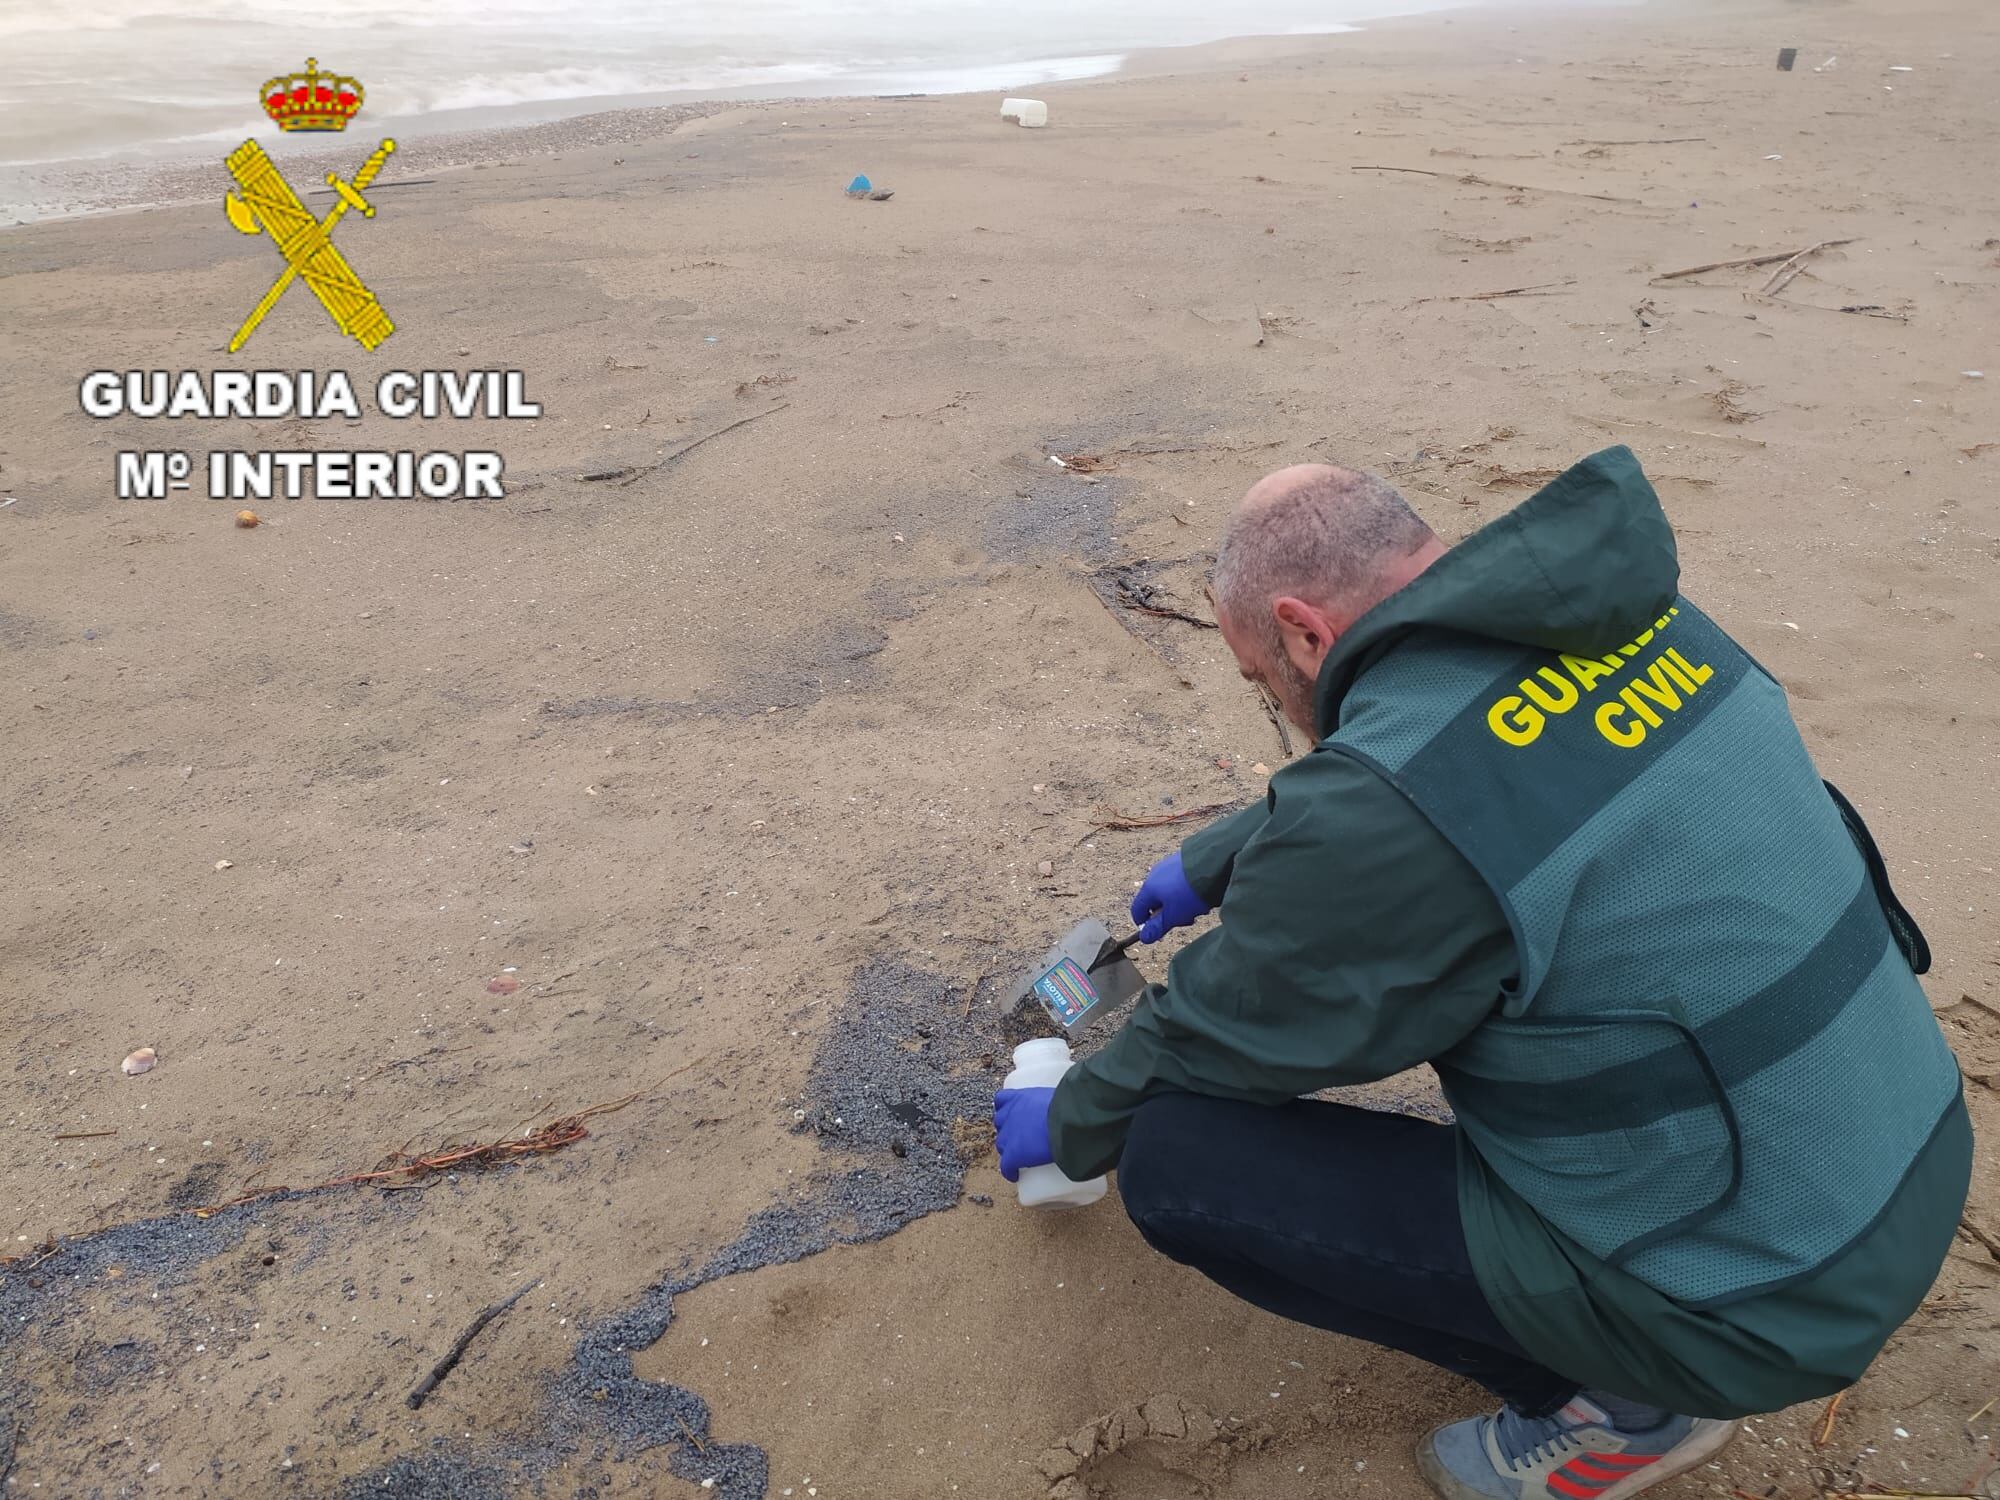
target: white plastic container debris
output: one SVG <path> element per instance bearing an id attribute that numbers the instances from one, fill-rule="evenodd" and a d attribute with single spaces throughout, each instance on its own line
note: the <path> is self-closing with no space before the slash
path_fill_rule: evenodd
<path id="1" fill-rule="evenodd" d="M 1079 1183 L 1067 1178 L 1057 1166 L 1050 1164 L 1023 1168 L 1017 1183 L 1018 1202 L 1024 1207 L 1082 1207 L 1099 1201 L 1108 1189 L 1104 1175 Z M 1005 1089 L 1054 1087 L 1073 1066 L 1069 1045 L 1061 1038 L 1041 1038 L 1019 1044 L 1013 1051 L 1014 1068 L 1002 1083 Z"/>
<path id="2" fill-rule="evenodd" d="M 1024 128 L 1041 128 L 1046 126 L 1048 121 L 1048 109 L 1045 101 L 1023 98 L 1008 97 L 1001 101 L 1001 117 L 1003 121 L 1015 120 Z"/>

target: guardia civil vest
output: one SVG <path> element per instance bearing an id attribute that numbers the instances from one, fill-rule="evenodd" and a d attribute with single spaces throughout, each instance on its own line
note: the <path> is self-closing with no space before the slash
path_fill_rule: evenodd
<path id="1" fill-rule="evenodd" d="M 1651 630 L 1599 658 L 1576 658 L 1438 630 L 1410 635 L 1365 669 L 1350 689 L 1327 747 L 1365 761 L 1398 787 L 1473 864 L 1501 900 L 1519 952 L 1519 977 L 1496 1014 L 1434 1065 L 1471 1146 L 1512 1189 L 1581 1247 L 1685 1304 L 1714 1306 L 1806 1276 L 1837 1256 L 1876 1220 L 1959 1093 L 1957 1068 L 1915 977 L 1929 964 L 1921 934 L 1896 902 L 1864 825 L 1812 766 L 1778 685 L 1708 618 L 1682 599 Z"/>

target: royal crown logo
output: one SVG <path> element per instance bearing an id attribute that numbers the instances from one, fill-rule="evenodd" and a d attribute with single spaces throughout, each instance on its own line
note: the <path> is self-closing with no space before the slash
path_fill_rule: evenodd
<path id="1" fill-rule="evenodd" d="M 366 96 L 361 84 L 353 78 L 319 71 L 315 58 L 309 58 L 303 72 L 272 78 L 264 84 L 261 97 L 265 111 L 283 131 L 342 131 L 358 112 Z"/>

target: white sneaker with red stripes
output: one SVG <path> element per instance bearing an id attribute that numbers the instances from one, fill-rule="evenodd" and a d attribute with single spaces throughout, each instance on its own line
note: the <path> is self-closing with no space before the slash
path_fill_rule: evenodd
<path id="1" fill-rule="evenodd" d="M 1440 1427 L 1419 1443 L 1420 1471 L 1444 1500 L 1624 1500 L 1712 1459 L 1739 1433 L 1739 1422 L 1671 1415 L 1653 1427 L 1637 1430 L 1617 1427 L 1601 1407 L 1581 1394 L 1550 1417 L 1529 1418 L 1505 1406 L 1497 1415 L 1478 1417 Z"/>

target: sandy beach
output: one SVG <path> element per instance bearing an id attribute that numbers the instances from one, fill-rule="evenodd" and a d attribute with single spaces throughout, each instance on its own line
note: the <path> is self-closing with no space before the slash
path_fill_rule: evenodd
<path id="1" fill-rule="evenodd" d="M 199 201 L 0 232 L 0 696 L 7 1160 L 0 1172 L 0 1470 L 16 1495 L 677 1496 L 1004 1500 L 1423 1499 L 1411 1444 L 1482 1394 L 1418 1362 L 1261 1315 L 1146 1249 L 1112 1200 L 1068 1216 L 1024 1213 L 996 1171 L 986 1110 L 1016 1030 L 999 1005 L 1014 977 L 1080 916 L 1118 921 L 1136 880 L 1210 809 L 1241 805 L 1291 753 L 1212 629 L 1202 581 L 1225 515 L 1248 483 L 1283 462 L 1332 459 L 1388 474 L 1447 538 L 1495 518 L 1587 451 L 1631 444 L 1678 526 L 1685 589 L 1783 680 L 1822 770 L 1864 809 L 1938 958 L 1924 985 L 1961 1060 L 1980 1146 L 1967 1228 L 1930 1300 L 1839 1407 L 1774 1413 L 1677 1495 L 1802 1500 L 1824 1488 L 1990 1496 L 2000 1416 L 2000 912 L 2000 178 L 2000 22 L 1982 0 L 1666 2 L 1621 11 L 1421 16 L 1338 37 L 1259 39 L 1138 58 L 1129 77 L 1046 88 L 1048 130 L 1002 125 L 994 95 L 741 104 L 555 123 L 397 162 L 336 240 L 397 325 L 365 353 L 298 288 L 234 357 L 223 345 L 283 265 L 224 218 L 221 153 Z M 365 391 L 387 370 L 520 370 L 537 419 L 91 419 L 77 393 L 89 370 L 342 369 Z M 257 502 L 116 498 L 119 451 L 495 449 L 504 500 Z M 404 1399 L 481 1310 L 527 1285 L 416 1411 Z M 347 173 L 377 144 L 365 118 L 326 152 Z M 1405 1078 L 1376 1092 L 1424 1108 L 1429 1086 Z M 844 197 L 857 172 L 894 197 Z"/>

